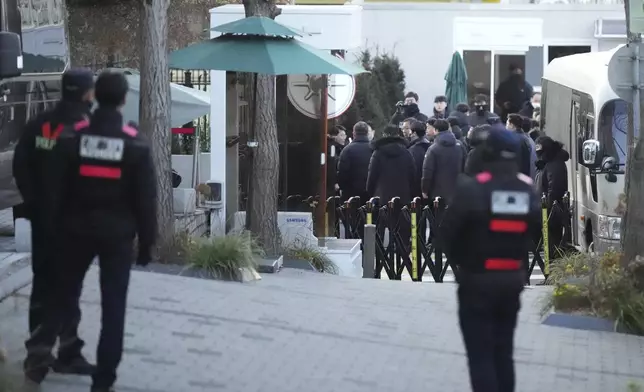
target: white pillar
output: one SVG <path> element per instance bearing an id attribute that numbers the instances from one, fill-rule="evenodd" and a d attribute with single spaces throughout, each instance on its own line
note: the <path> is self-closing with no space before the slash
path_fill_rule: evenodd
<path id="1" fill-rule="evenodd" d="M 226 105 L 227 98 L 226 71 L 210 71 L 211 83 L 210 87 L 211 99 L 210 126 L 210 181 L 220 183 L 221 185 L 221 208 L 212 211 L 211 220 L 211 236 L 218 236 L 225 235 L 226 229 L 226 115 L 227 112 Z M 210 24 L 211 28 L 221 24 L 221 21 L 217 21 L 214 14 L 211 13 Z M 210 38 L 215 38 L 221 34 L 214 31 L 210 31 Z"/>
<path id="2" fill-rule="evenodd" d="M 221 183 L 221 208 L 213 211 L 211 221 L 211 235 L 216 236 L 225 235 L 226 219 L 226 110 L 226 71 L 211 71 L 211 83 L 210 87 L 211 99 L 210 124 L 210 182 Z"/>

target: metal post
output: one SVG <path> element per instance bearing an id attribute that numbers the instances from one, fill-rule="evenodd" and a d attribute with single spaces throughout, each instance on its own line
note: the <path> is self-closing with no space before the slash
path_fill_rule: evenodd
<path id="1" fill-rule="evenodd" d="M 641 112 L 640 107 L 641 103 L 640 82 L 640 54 L 641 38 L 639 34 L 637 34 L 630 43 L 632 54 L 633 87 L 633 120 L 631 125 L 630 123 L 627 132 L 627 143 L 628 147 L 627 156 L 629 161 L 633 154 L 635 139 L 634 134 L 635 127 L 640 125 L 641 117 Z"/>
<path id="2" fill-rule="evenodd" d="M 321 75 L 323 88 L 321 92 L 320 125 L 320 165 L 319 198 L 318 208 L 316 212 L 316 225 L 315 230 L 316 234 L 320 240 L 320 246 L 325 246 L 325 220 L 326 205 L 327 171 L 328 159 L 327 155 L 328 113 L 328 75 Z"/>
<path id="3" fill-rule="evenodd" d="M 417 210 L 418 206 L 416 202 L 421 201 L 416 198 L 412 201 L 411 206 L 410 222 L 411 224 L 411 247 L 412 279 L 414 281 L 420 281 L 419 276 L 418 253 L 418 243 Z"/>
<path id="4" fill-rule="evenodd" d="M 362 253 L 362 260 L 363 278 L 375 278 L 375 270 L 376 248 L 376 226 L 372 224 L 365 224 L 364 227 L 363 248 Z"/>
<path id="5" fill-rule="evenodd" d="M 632 70 L 632 88 L 633 92 L 632 113 L 633 117 L 629 124 L 627 132 L 627 167 L 630 162 L 635 145 L 635 129 L 636 125 L 641 128 L 641 123 L 643 119 L 641 116 L 643 103 L 641 100 L 641 81 L 639 76 L 640 72 L 640 48 L 642 41 L 640 33 L 641 29 L 641 16 L 632 14 L 631 6 L 639 9 L 642 5 L 641 0 L 636 1 L 635 4 L 631 4 L 631 0 L 624 0 L 627 32 L 627 45 L 631 48 Z M 627 174 L 626 193 L 628 195 L 628 176 Z"/>
<path id="6" fill-rule="evenodd" d="M 550 259 L 549 226 L 547 198 L 544 192 L 541 199 L 542 217 L 542 241 L 544 253 L 544 263 L 545 267 L 543 272 L 546 279 L 549 275 Z"/>
<path id="7" fill-rule="evenodd" d="M 643 130 L 642 121 L 644 120 L 641 115 L 643 102 L 641 100 L 642 96 L 640 91 L 641 87 L 640 72 L 640 49 L 642 42 L 640 32 L 642 31 L 641 14 L 642 0 L 637 0 L 632 5 L 630 0 L 624 0 L 627 31 L 627 43 L 630 49 L 632 68 L 632 76 L 631 85 L 633 98 L 630 104 L 629 117 L 627 133 L 627 152 L 626 169 L 624 193 L 626 196 L 625 205 L 629 204 L 628 196 L 630 192 L 630 181 L 629 168 L 633 166 L 631 164 L 636 141 L 635 138 L 635 132 L 636 126 Z M 627 237 L 623 234 L 626 230 L 626 224 L 628 212 L 627 210 L 623 213 L 621 225 L 622 240 L 620 245 L 624 245 L 623 241 Z M 632 15 L 632 11 L 636 11 L 636 15 Z"/>

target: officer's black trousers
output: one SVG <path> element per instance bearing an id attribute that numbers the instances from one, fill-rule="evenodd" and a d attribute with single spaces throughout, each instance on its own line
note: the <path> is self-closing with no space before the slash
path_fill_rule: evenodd
<path id="1" fill-rule="evenodd" d="M 98 256 L 99 260 L 102 315 L 102 325 L 97 352 L 97 370 L 93 377 L 93 385 L 99 387 L 111 387 L 116 379 L 116 371 L 122 357 L 127 295 L 131 267 L 133 259 L 133 244 L 132 240 L 122 241 L 108 241 L 96 238 L 67 236 L 63 244 L 59 262 L 66 272 L 59 274 L 56 303 L 52 310 L 48 312 L 45 327 L 38 330 L 27 345 L 29 355 L 39 355 L 52 347 L 61 318 L 67 317 L 74 312 L 74 305 L 86 273 L 93 259 Z"/>
<path id="2" fill-rule="evenodd" d="M 54 294 L 56 279 L 56 261 L 53 257 L 55 250 L 51 247 L 43 228 L 38 219 L 32 219 L 31 237 L 32 241 L 32 268 L 33 276 L 29 312 L 29 330 L 31 335 L 43 323 L 45 316 L 47 301 L 51 299 Z M 84 343 L 78 336 L 78 328 L 81 318 L 81 313 L 79 305 L 81 286 L 77 288 L 78 295 L 70 306 L 70 311 L 67 318 L 61 319 L 64 326 L 61 330 L 60 339 L 61 343 L 58 356 L 62 360 L 71 360 L 80 356 Z"/>
<path id="3" fill-rule="evenodd" d="M 513 355 L 513 342 L 518 312 L 520 308 L 520 296 L 525 280 L 525 272 L 503 272 L 499 273 L 474 275 L 466 274 L 461 275 L 458 291 L 460 324 L 467 353 L 472 392 L 513 392 L 515 387 L 515 379 Z"/>

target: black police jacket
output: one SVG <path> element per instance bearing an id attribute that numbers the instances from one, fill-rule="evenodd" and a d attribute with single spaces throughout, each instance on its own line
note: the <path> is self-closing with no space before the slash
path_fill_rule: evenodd
<path id="1" fill-rule="evenodd" d="M 63 233 L 104 239 L 121 240 L 132 239 L 137 233 L 140 249 L 149 249 L 154 243 L 157 230 L 156 211 L 156 177 L 148 142 L 141 137 L 136 128 L 128 125 L 124 126 L 121 114 L 116 109 L 98 108 L 88 122 L 78 123 L 63 133 L 58 140 L 47 171 L 51 217 L 48 222 L 51 228 L 61 228 Z"/>
<path id="2" fill-rule="evenodd" d="M 487 165 L 486 170 L 473 177 L 461 176 L 452 202 L 446 211 L 444 218 L 438 231 L 439 240 L 450 264 L 458 266 L 461 271 L 473 273 L 508 270 L 515 271 L 520 270 L 523 265 L 522 261 L 531 247 L 532 234 L 540 230 L 540 202 L 533 188 L 532 180 L 518 171 L 515 162 L 500 162 Z"/>
<path id="3" fill-rule="evenodd" d="M 87 104 L 81 103 L 61 101 L 52 109 L 39 114 L 25 125 L 15 149 L 13 161 L 13 175 L 26 207 L 28 218 L 33 219 L 40 216 L 40 211 L 43 205 L 42 201 L 48 196 L 48 192 L 44 185 L 43 172 L 48 164 L 49 156 L 64 128 L 89 117 L 89 108 Z"/>

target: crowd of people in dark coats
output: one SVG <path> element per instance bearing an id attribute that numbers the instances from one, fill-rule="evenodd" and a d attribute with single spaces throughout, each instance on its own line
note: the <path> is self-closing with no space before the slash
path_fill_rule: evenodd
<path id="1" fill-rule="evenodd" d="M 507 119 L 504 124 L 500 116 L 490 111 L 487 97 L 483 95 L 474 96 L 473 107 L 461 102 L 449 113 L 445 96 L 435 97 L 433 117 L 420 113 L 417 94 L 410 92 L 396 107 L 396 111 L 380 138 L 374 140 L 374 131 L 367 122 L 360 121 L 354 125 L 351 140 L 347 136 L 347 130 L 339 126 L 330 131 L 329 137 L 330 155 L 336 158 L 330 161 L 329 177 L 332 188 L 344 201 L 354 196 L 360 196 L 363 201 L 375 196 L 387 201 L 398 196 L 405 205 L 420 195 L 426 203 L 440 197 L 447 206 L 453 197 L 459 174 L 473 176 L 486 170 L 479 147 L 491 130 L 502 130 L 515 133 L 520 141 L 521 148 L 516 155 L 516 163 L 519 171 L 534 180 L 536 190 L 539 195 L 545 195 L 549 204 L 562 201 L 568 186 L 566 163 L 570 156 L 561 144 L 539 131 L 540 93 L 532 93 L 529 101 L 505 106 L 520 107 L 519 113 L 505 113 Z M 561 239 L 560 226 L 552 231 L 553 242 Z"/>

